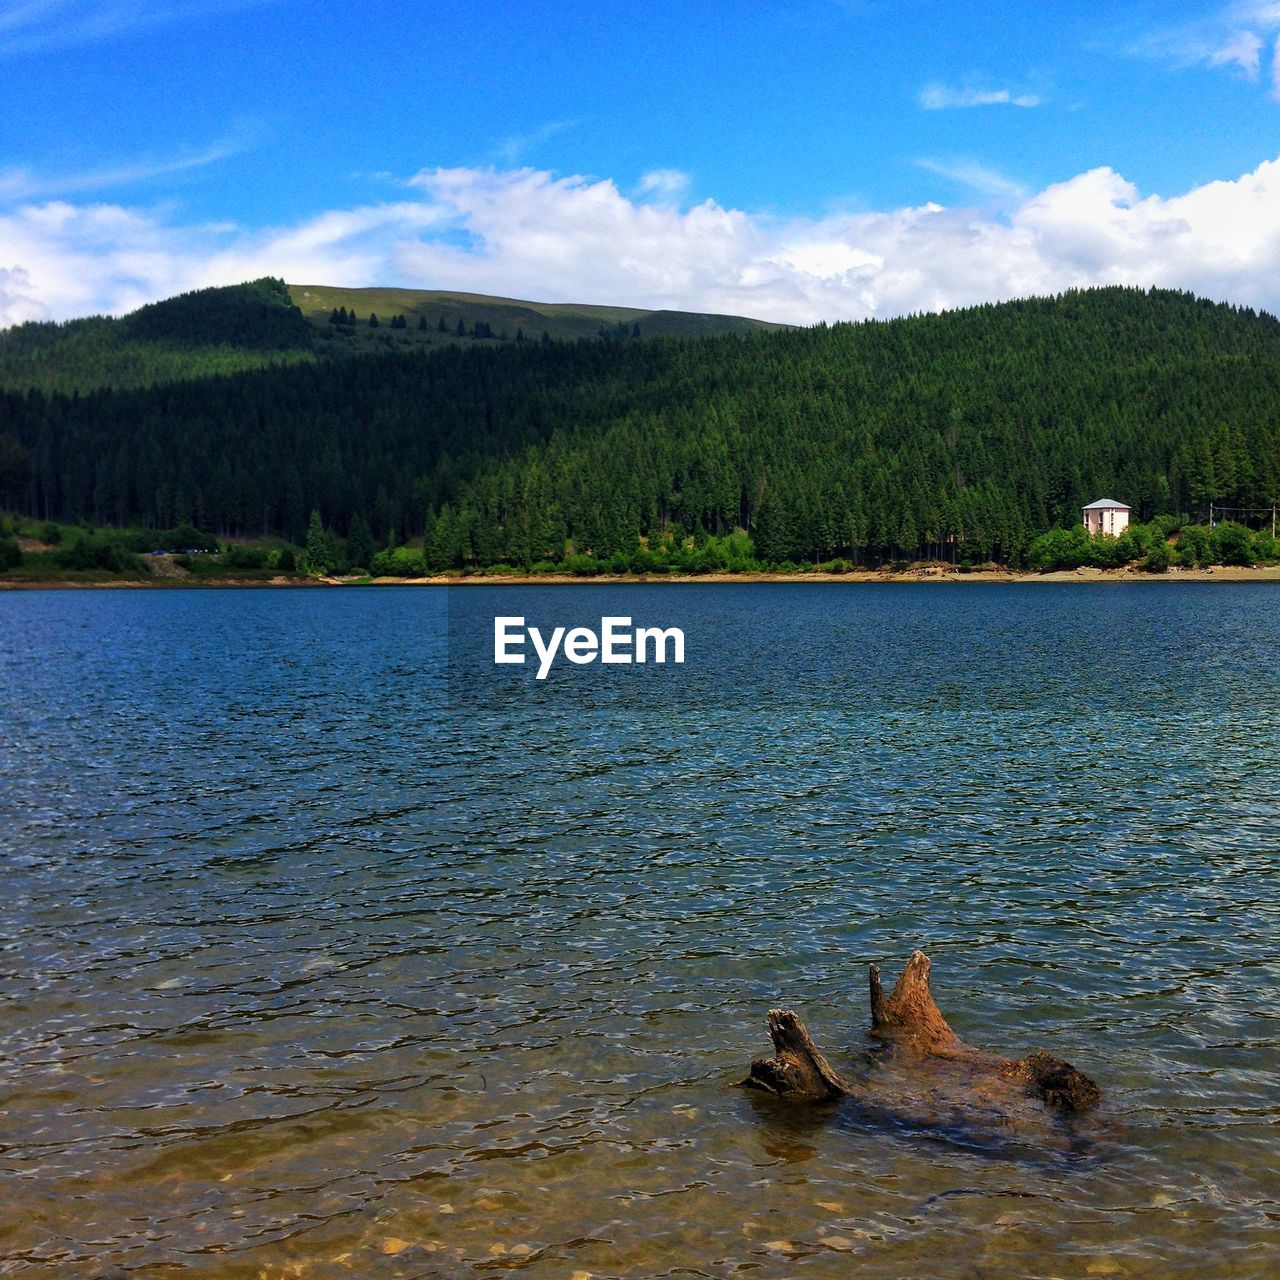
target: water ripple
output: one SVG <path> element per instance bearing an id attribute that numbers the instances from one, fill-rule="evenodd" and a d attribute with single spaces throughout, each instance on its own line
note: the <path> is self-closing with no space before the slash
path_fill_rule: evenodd
<path id="1" fill-rule="evenodd" d="M 0 598 L 0 858 L 0 1114 L 0 1274 L 277 1276 L 658 1275 L 971 1275 L 1266 1278 L 1280 1270 L 1277 893 L 1279 791 L 1267 735 L 1280 718 L 1275 594 L 1254 586 L 821 587 L 787 586 L 172 593 L 13 593 Z M 864 1072 L 865 962 L 897 965 L 916 944 L 934 955 L 937 997 L 961 1034 L 1010 1054 L 1039 1046 L 1084 1065 L 1107 1089 L 1105 1110 L 1078 1131 L 1029 1113 L 974 1118 L 943 1103 L 888 1115 L 864 1103 L 814 1115 L 780 1108 L 727 1087 L 766 1046 L 764 1010 L 793 1003 L 844 1071 Z M 498 611 L 582 624 L 610 612 L 685 627 L 691 660 L 681 669 L 557 670 L 546 683 L 466 666 Z"/>

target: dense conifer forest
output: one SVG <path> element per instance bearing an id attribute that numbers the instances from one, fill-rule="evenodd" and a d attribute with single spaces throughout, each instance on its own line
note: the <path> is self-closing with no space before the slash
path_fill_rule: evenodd
<path id="1" fill-rule="evenodd" d="M 1131 504 L 1136 521 L 1203 511 L 1210 502 L 1237 508 L 1268 508 L 1280 495 L 1280 324 L 1272 317 L 1167 291 L 1109 288 L 889 321 L 683 339 L 605 335 L 592 341 L 500 343 L 368 354 L 73 395 L 28 390 L 0 392 L 0 505 L 33 519 L 166 528 L 189 524 L 220 535 L 278 535 L 301 545 L 314 510 L 323 528 L 344 538 L 354 526 L 381 547 L 419 539 L 428 568 L 525 564 L 585 557 L 628 567 L 670 545 L 725 546 L 747 534 L 761 563 L 925 559 L 1024 563 L 1038 534 L 1078 522 L 1080 505 L 1104 495 Z M 194 302 L 181 313 L 188 339 L 200 351 L 227 346 L 234 330 L 254 352 L 300 352 L 302 318 L 274 299 L 275 315 L 210 317 Z"/>

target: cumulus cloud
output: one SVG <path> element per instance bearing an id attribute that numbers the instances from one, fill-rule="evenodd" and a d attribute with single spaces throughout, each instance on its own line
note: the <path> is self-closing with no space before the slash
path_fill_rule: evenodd
<path id="1" fill-rule="evenodd" d="M 998 210 L 927 203 L 909 208 L 783 219 L 725 207 L 710 199 L 690 207 L 625 193 L 613 181 L 524 169 L 431 168 L 411 179 L 412 198 L 329 212 L 288 227 L 254 230 L 228 225 L 183 225 L 170 210 L 46 201 L 0 214 L 0 322 L 121 310 L 186 289 L 272 274 L 303 283 L 392 284 L 530 298 L 735 313 L 798 323 L 895 315 L 1111 283 L 1174 287 L 1280 311 L 1280 159 L 1233 180 L 1213 182 L 1174 196 L 1146 195 L 1109 167 L 1096 168 L 1030 194 L 1008 194 Z"/>
<path id="2" fill-rule="evenodd" d="M 685 194 L 690 185 L 690 178 L 685 172 L 671 168 L 659 168 L 651 171 L 643 175 L 638 186 L 638 193 L 668 199 L 676 199 Z"/>
<path id="3" fill-rule="evenodd" d="M 386 276 L 390 249 L 399 238 L 428 232 L 440 225 L 444 212 L 418 201 L 404 201 L 324 213 L 289 227 L 249 230 L 226 223 L 181 224 L 169 208 L 135 209 L 109 204 L 76 205 L 65 201 L 50 201 L 0 213 L 0 327 L 31 319 L 60 319 L 96 313 L 123 313 L 145 303 L 191 289 L 277 275 L 293 281 L 358 286 Z M 18 282 L 9 285 L 5 271 Z"/>
<path id="4" fill-rule="evenodd" d="M 0 268 L 0 325 L 7 325 L 29 320 L 46 320 L 51 318 L 48 307 L 34 295 L 29 275 L 24 269 L 15 267 L 10 269 Z"/>
<path id="5" fill-rule="evenodd" d="M 1016 94 L 1007 89 L 983 89 L 972 87 L 954 87 L 934 83 L 923 88 L 918 97 L 919 106 L 927 110 L 955 109 L 997 105 L 1008 105 L 1024 108 L 1037 107 L 1041 102 L 1040 96 L 1032 94 Z"/>

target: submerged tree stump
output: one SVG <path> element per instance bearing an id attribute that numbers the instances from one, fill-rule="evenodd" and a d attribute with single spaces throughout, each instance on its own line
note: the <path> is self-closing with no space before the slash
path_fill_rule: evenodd
<path id="1" fill-rule="evenodd" d="M 769 1011 L 768 1024 L 776 1055 L 773 1059 L 760 1059 L 752 1062 L 750 1076 L 741 1084 L 794 1100 L 829 1101 L 849 1094 L 854 1090 L 834 1070 L 813 1042 L 804 1025 L 793 1011 L 775 1009 Z"/>
<path id="2" fill-rule="evenodd" d="M 1016 1059 L 1003 1058 L 965 1043 L 948 1024 L 933 999 L 929 986 L 930 960 L 918 949 L 911 957 L 890 994 L 886 998 L 877 965 L 870 965 L 871 1033 L 898 1061 L 945 1064 L 961 1075 L 976 1102 L 990 1099 L 994 1090 L 1017 1089 L 1040 1099 L 1049 1108 L 1064 1112 L 1084 1111 L 1098 1103 L 1102 1093 L 1095 1083 L 1069 1063 L 1041 1051 Z M 793 1011 L 770 1010 L 768 1022 L 776 1057 L 754 1061 L 742 1085 L 795 1101 L 816 1102 L 861 1095 L 861 1087 L 840 1077 L 813 1041 L 801 1020 Z"/>

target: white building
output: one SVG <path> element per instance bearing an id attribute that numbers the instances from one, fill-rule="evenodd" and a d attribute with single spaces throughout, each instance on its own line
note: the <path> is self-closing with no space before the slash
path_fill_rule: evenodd
<path id="1" fill-rule="evenodd" d="M 1083 522 L 1086 531 L 1092 535 L 1103 534 L 1118 536 L 1126 529 L 1130 519 L 1131 507 L 1104 497 L 1082 508 Z"/>

